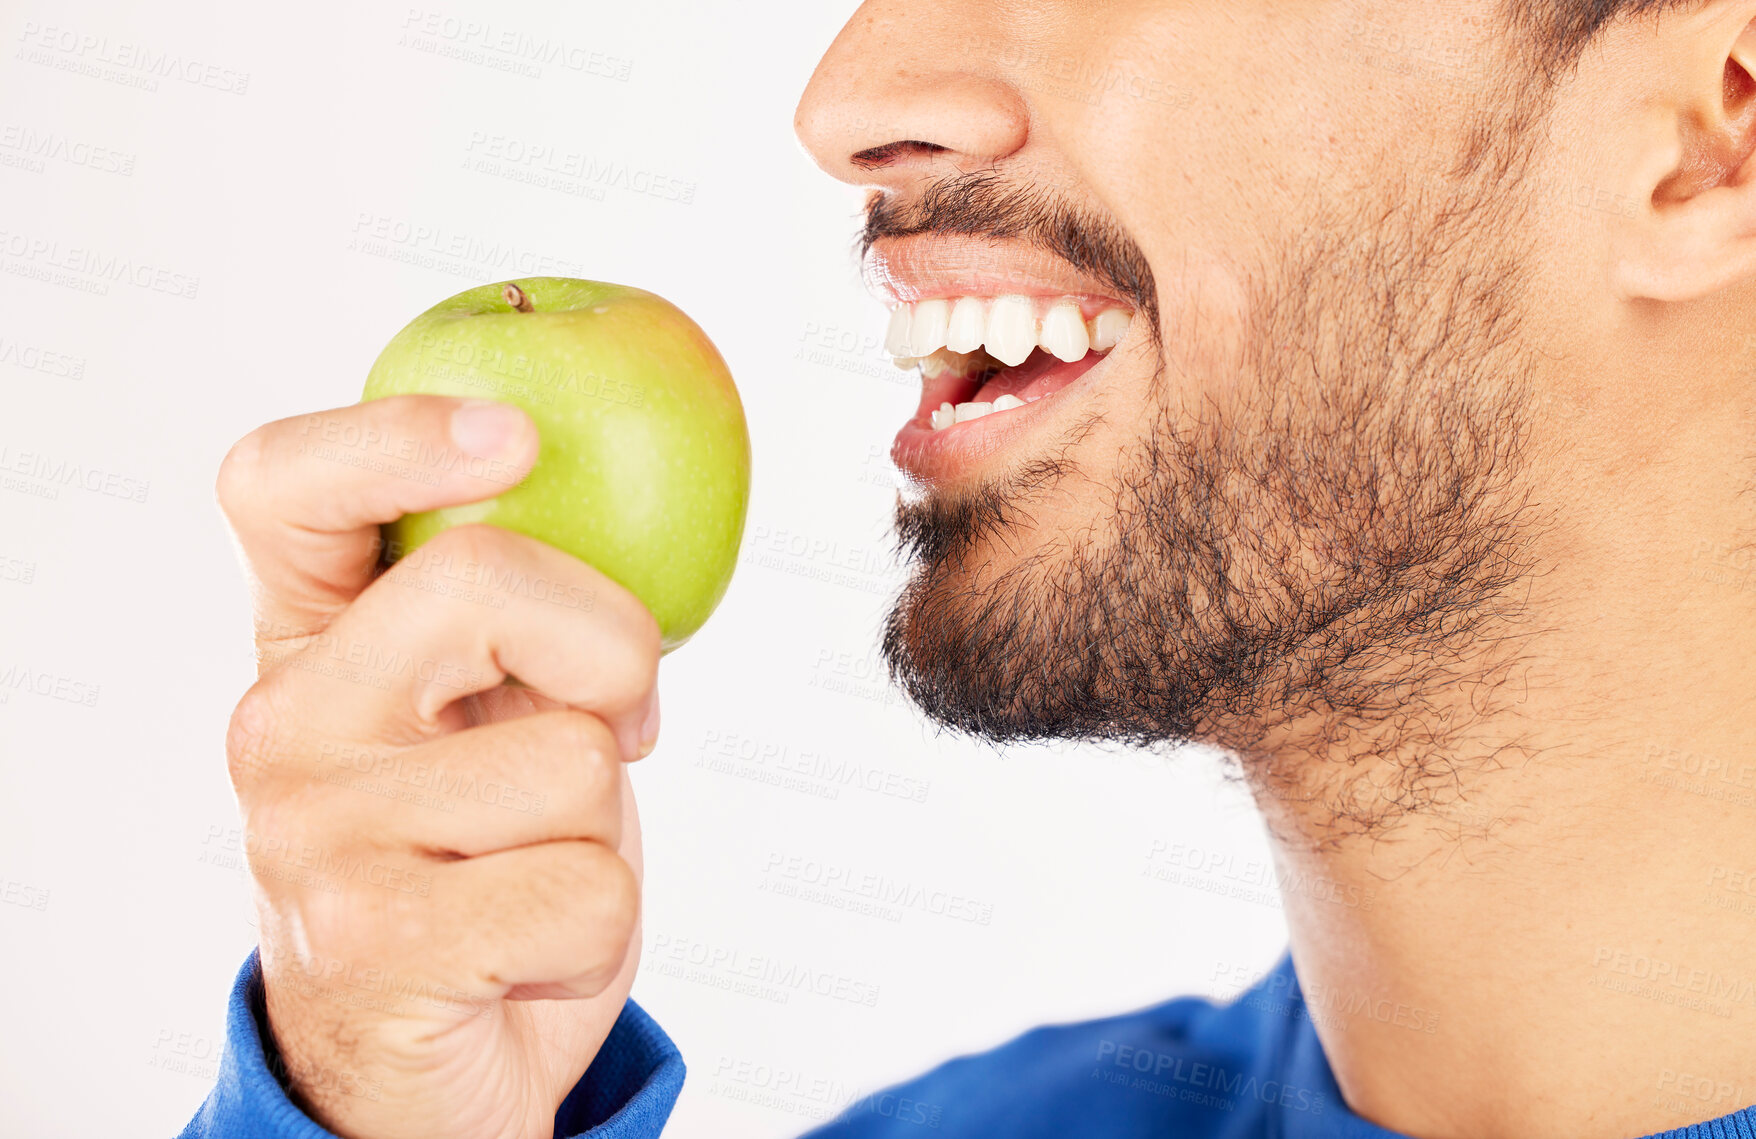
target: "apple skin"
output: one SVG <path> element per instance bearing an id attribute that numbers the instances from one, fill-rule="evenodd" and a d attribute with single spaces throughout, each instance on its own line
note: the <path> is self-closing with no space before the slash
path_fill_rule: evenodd
<path id="1" fill-rule="evenodd" d="M 527 478 L 504 493 L 484 502 L 409 515 L 385 527 L 386 549 L 400 557 L 450 526 L 485 522 L 529 535 L 581 558 L 640 598 L 657 619 L 666 653 L 682 644 L 706 621 L 730 585 L 746 517 L 750 477 L 750 444 L 743 409 L 727 365 L 705 333 L 679 308 L 645 290 L 572 278 L 534 277 L 471 288 L 439 303 L 410 322 L 386 346 L 369 372 L 363 399 L 412 394 L 476 397 L 514 404 L 530 415 L 539 430 L 540 456 Z M 524 309 L 512 306 L 522 291 Z"/>

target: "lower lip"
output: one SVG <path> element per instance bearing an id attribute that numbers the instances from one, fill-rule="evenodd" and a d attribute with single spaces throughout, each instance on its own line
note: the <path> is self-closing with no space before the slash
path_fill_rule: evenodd
<path id="1" fill-rule="evenodd" d="M 1054 417 L 1059 409 L 1078 399 L 1080 393 L 1098 383 L 1113 352 L 1097 360 L 1074 378 L 1037 396 L 1024 405 L 936 430 L 931 425 L 931 412 L 945 401 L 937 395 L 945 390 L 946 380 L 926 381 L 920 410 L 897 434 L 890 454 L 894 464 L 920 484 L 931 485 L 978 468 L 984 461 L 1013 449 L 1034 429 Z M 967 393 L 968 381 L 958 381 Z"/>

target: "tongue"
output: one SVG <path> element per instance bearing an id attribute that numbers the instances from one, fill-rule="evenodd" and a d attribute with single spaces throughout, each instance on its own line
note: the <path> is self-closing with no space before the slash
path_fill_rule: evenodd
<path id="1" fill-rule="evenodd" d="M 1003 369 L 986 381 L 971 398 L 971 402 L 992 402 L 1003 395 L 1010 394 L 1026 400 L 1051 394 L 1071 384 L 1104 357 L 1090 352 L 1078 362 L 1067 363 L 1038 348 L 1019 366 Z"/>

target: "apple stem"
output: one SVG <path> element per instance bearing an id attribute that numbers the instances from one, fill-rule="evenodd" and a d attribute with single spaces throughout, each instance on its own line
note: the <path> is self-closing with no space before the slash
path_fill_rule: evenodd
<path id="1" fill-rule="evenodd" d="M 526 294 L 517 285 L 509 283 L 504 286 L 502 293 L 507 303 L 517 311 L 527 313 L 534 312 L 534 307 Z"/>

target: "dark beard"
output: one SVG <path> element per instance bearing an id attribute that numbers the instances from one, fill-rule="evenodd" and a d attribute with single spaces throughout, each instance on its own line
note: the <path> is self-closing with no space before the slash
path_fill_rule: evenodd
<path id="1" fill-rule="evenodd" d="M 1532 567 L 1524 551 L 1537 526 L 1524 480 L 1533 398 L 1516 315 L 1526 278 L 1514 241 L 1524 209 L 1517 148 L 1486 154 L 1478 146 L 1441 197 L 1407 189 L 1349 217 L 1318 216 L 1279 265 L 1253 275 L 1235 405 L 1225 411 L 1198 397 L 1215 386 L 1194 375 L 1170 379 L 1162 362 L 1132 460 L 1112 471 L 1085 471 L 1063 451 L 1004 482 L 898 503 L 897 536 L 915 571 L 887 618 L 881 647 L 893 678 L 926 714 L 949 729 L 998 743 L 1067 739 L 1160 748 L 1199 742 L 1227 751 L 1260 793 L 1320 804 L 1330 836 L 1373 831 L 1454 795 L 1465 763 L 1504 763 L 1519 739 L 1469 739 L 1491 702 L 1473 699 L 1474 716 L 1458 715 L 1454 690 L 1465 685 L 1496 689 L 1519 659 L 1519 629 Z M 1093 529 L 1044 535 L 1038 548 L 997 572 L 989 561 L 1040 508 L 1078 489 L 1102 498 Z M 1195 395 L 1181 414 L 1173 406 L 1172 385 Z M 1393 758 L 1390 775 L 1360 759 Z"/>

